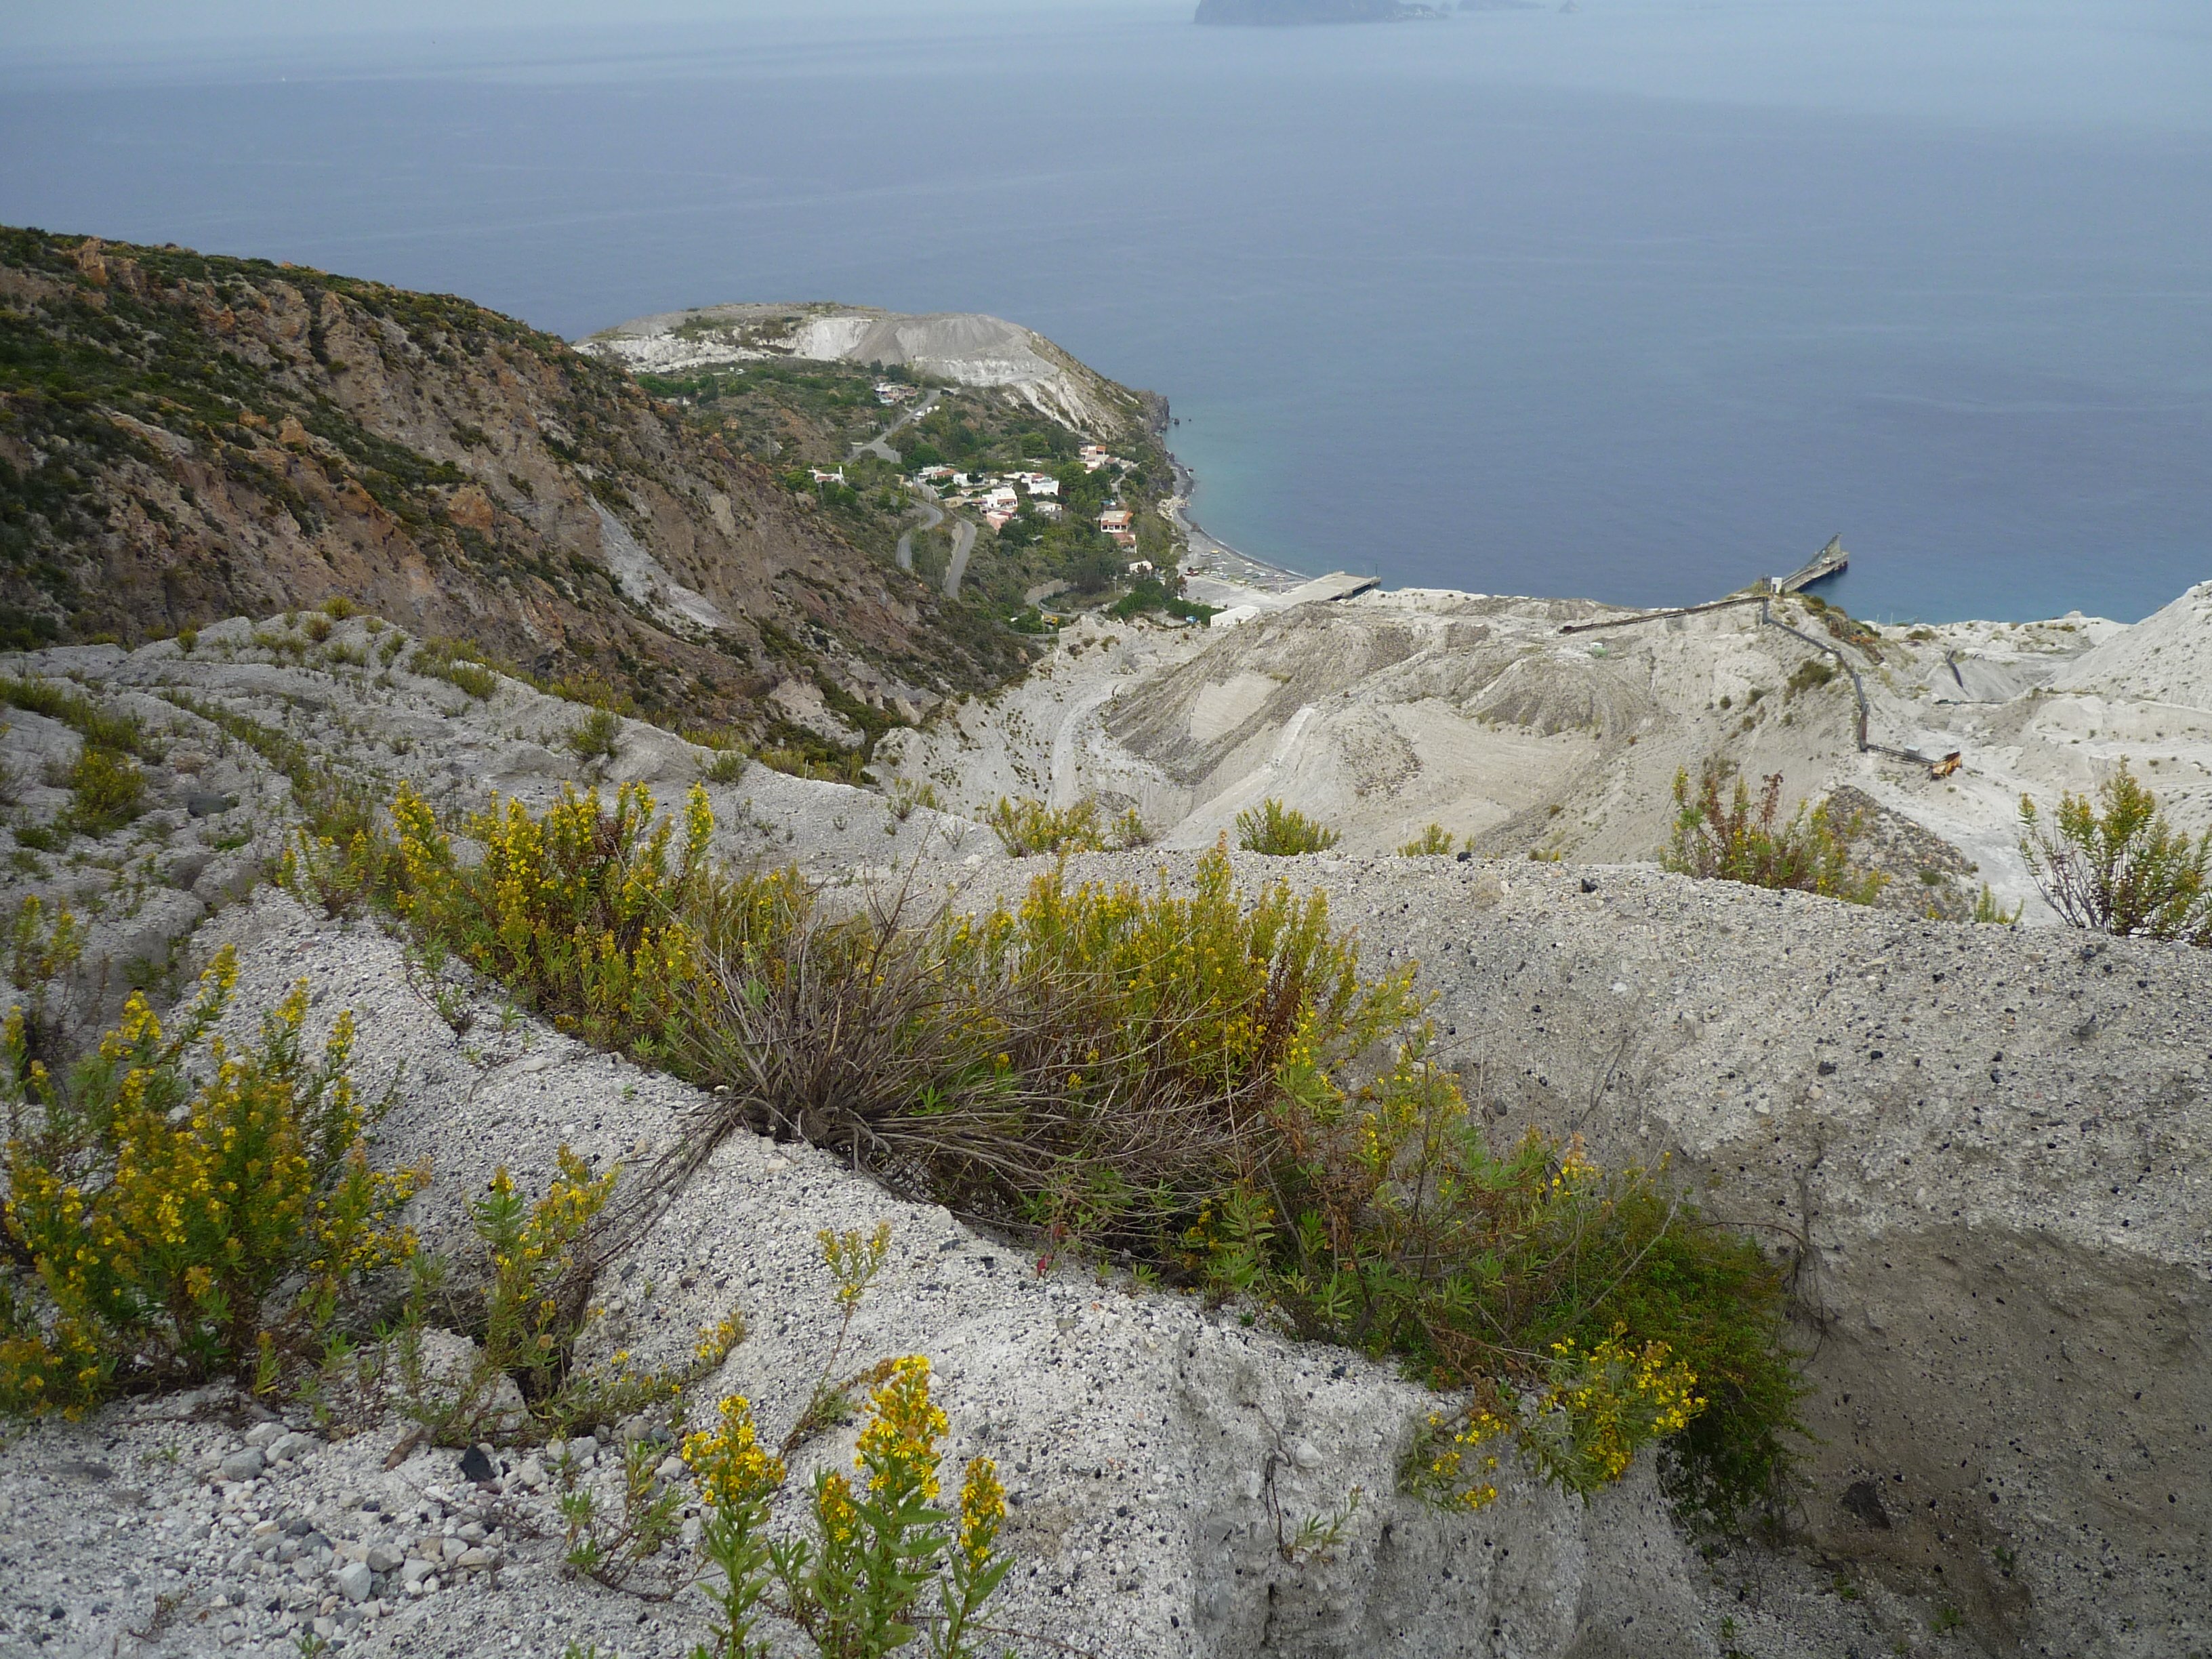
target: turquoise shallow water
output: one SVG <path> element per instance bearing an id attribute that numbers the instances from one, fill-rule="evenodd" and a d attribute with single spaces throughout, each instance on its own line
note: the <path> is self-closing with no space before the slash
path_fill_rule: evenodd
<path id="1" fill-rule="evenodd" d="M 1882 618 L 2143 614 L 2212 572 L 2212 27 L 2201 4 L 1626 3 L 1464 16 L 1437 26 L 1258 32 L 1192 29 L 1182 8 L 1132 3 L 877 16 L 836 8 L 653 32 L 408 38 L 177 58 L 0 65 L 0 219 L 281 258 L 468 295 L 572 336 L 641 313 L 726 299 L 828 297 L 905 309 L 986 309 L 1036 325 L 1109 374 L 1170 395 L 1206 526 L 1247 551 L 1299 568 L 1373 569 L 1390 581 L 1660 603 L 1694 601 L 1795 563 L 1840 532 L 1856 562 L 1833 596 Z"/>

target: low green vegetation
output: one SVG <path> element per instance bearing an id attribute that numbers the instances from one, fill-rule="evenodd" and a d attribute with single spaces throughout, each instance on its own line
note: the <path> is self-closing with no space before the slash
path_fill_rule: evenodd
<path id="1" fill-rule="evenodd" d="M 1439 823 L 1432 823 L 1426 826 L 1420 835 L 1401 845 L 1397 850 L 1401 856 L 1413 857 L 1451 854 L 1455 848 L 1454 837 Z"/>
<path id="2" fill-rule="evenodd" d="M 0 677 L 0 699 L 5 705 L 58 720 L 77 732 L 87 746 L 149 759 L 158 757 L 158 746 L 134 716 L 97 704 L 71 685 L 42 678 L 27 676 L 19 678 Z"/>
<path id="3" fill-rule="evenodd" d="M 2193 842 L 2172 830 L 2153 791 L 2136 779 L 2125 763 L 2090 797 L 2067 792 L 2050 822 L 2025 794 L 2021 801 L 2021 852 L 2044 899 L 2071 926 L 2118 936 L 2172 940 L 2212 949 L 2212 830 Z"/>
<path id="4" fill-rule="evenodd" d="M 1053 809 L 1034 798 L 1001 798 L 984 817 L 984 823 L 995 832 L 1007 853 L 1016 857 L 1124 850 L 1147 845 L 1151 837 L 1135 808 L 1127 809 L 1111 822 L 1104 820 L 1097 801 L 1085 799 L 1066 809 Z"/>
<path id="5" fill-rule="evenodd" d="M 1293 856 L 1326 850 L 1337 845 L 1340 833 L 1269 797 L 1257 808 L 1240 812 L 1236 820 L 1239 849 L 1272 856 Z"/>
<path id="6" fill-rule="evenodd" d="M 1694 792 L 1686 769 L 1679 772 L 1673 789 L 1678 812 L 1672 839 L 1659 856 L 1663 867 L 1678 874 L 1813 893 L 1860 904 L 1871 903 L 1887 878 L 1853 866 L 1850 848 L 1863 829 L 1856 815 L 1837 823 L 1825 802 L 1801 805 L 1786 823 L 1778 817 L 1783 779 L 1778 773 L 1765 778 L 1754 807 L 1748 783 L 1732 764 L 1711 759 L 1702 769 Z"/>
<path id="7" fill-rule="evenodd" d="M 410 672 L 444 681 L 457 687 L 476 700 L 488 700 L 497 689 L 500 677 L 496 660 L 468 641 L 448 639 L 431 639 L 421 642 L 407 665 Z"/>

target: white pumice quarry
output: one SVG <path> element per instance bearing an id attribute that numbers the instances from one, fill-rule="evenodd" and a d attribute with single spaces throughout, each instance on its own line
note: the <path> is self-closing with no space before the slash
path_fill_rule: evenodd
<path id="1" fill-rule="evenodd" d="M 880 771 L 939 783 L 948 812 L 750 767 L 708 788 L 726 865 L 794 864 L 857 902 L 906 884 L 977 907 L 1018 896 L 1048 861 L 1011 859 L 971 817 L 1016 780 L 1049 786 L 1061 716 L 1092 720 L 1068 739 L 1082 794 L 1149 767 L 1241 789 L 1292 720 L 1341 762 L 1355 718 L 1387 719 L 1419 765 L 1315 799 L 1348 831 L 1341 854 L 1234 860 L 1239 883 L 1324 889 L 1372 968 L 1417 961 L 1443 1053 L 1498 1138 L 1577 1133 L 1600 1159 L 1668 1164 L 1715 1219 L 1748 1229 L 1790 1274 L 1810 1432 L 1801 1486 L 1776 1538 L 1723 1542 L 1684 1529 L 1649 1456 L 1586 1504 L 1508 1462 L 1488 1509 L 1449 1514 L 1401 1490 L 1401 1465 L 1434 1398 L 1390 1364 L 1276 1334 L 1261 1311 L 1144 1287 L 1115 1265 L 1058 1259 L 886 1192 L 839 1152 L 732 1131 L 595 1281 L 582 1358 L 671 1366 L 733 1310 L 746 1334 L 688 1401 L 693 1426 L 741 1393 L 773 1443 L 805 1408 L 838 1336 L 818 1232 L 892 1226 L 889 1261 L 852 1322 L 837 1370 L 926 1353 L 950 1422 L 945 1468 L 986 1454 L 1007 1485 L 1010 1576 L 990 1609 L 995 1652 L 1319 1659 L 1870 1659 L 1890 1653 L 2158 1659 L 2212 1650 L 2212 952 L 2045 927 L 1984 927 L 1662 874 L 1651 864 L 1674 766 L 1723 732 L 1722 685 L 1780 684 L 1797 661 L 1757 630 L 1695 621 L 1655 646 L 1554 663 L 1535 635 L 1592 609 L 1434 596 L 1310 608 L 1206 636 L 1090 627 L 997 706 L 1034 712 L 1021 726 L 979 702 L 906 738 Z M 536 1194 L 566 1145 L 600 1170 L 646 1168 L 712 1097 L 557 1032 L 455 969 L 437 977 L 379 925 L 314 914 L 264 880 L 292 811 L 290 787 L 239 720 L 385 793 L 404 780 L 449 812 L 639 781 L 672 807 L 717 757 L 653 726 L 625 720 L 614 757 L 587 766 L 567 742 L 585 711 L 507 679 L 486 699 L 410 671 L 398 633 L 356 618 L 294 648 L 277 618 L 202 629 L 193 645 L 58 649 L 2 662 L 137 713 L 162 746 L 135 823 L 62 853 L 19 847 L 0 895 L 69 900 L 94 929 L 78 1000 L 110 1014 L 132 982 L 171 998 L 227 943 L 242 969 L 225 1029 L 240 1038 L 304 981 L 313 1037 L 354 1015 L 356 1080 L 392 1101 L 371 1141 L 378 1164 L 433 1168 L 408 1214 L 428 1247 L 470 1261 L 466 1207 L 501 1166 Z M 665 1600 L 567 1576 L 551 1468 L 564 1453 L 606 1483 L 636 1422 L 599 1424 L 562 1447 L 498 1446 L 471 1480 L 459 1449 L 420 1444 L 392 1405 L 331 1419 L 223 1384 L 10 1427 L 0 1449 L 0 1655 L 471 1655 L 678 1656 L 709 1632 L 684 1542 L 640 1574 Z M 2124 686 L 1931 714 L 2010 734 L 1988 801 L 2133 739 L 2056 740 L 2057 708 L 2126 708 L 2189 766 L 2198 603 L 2123 652 L 2111 624 L 1978 647 L 2055 685 L 2111 667 Z M 1508 819 L 1654 782 L 1563 862 L 1389 854 L 1439 801 L 1483 795 Z M 1792 787 L 1848 783 L 2000 874 L 1923 777 L 1882 775 L 1848 742 L 1832 685 L 1792 700 Z M 1231 803 L 1194 795 L 1167 847 L 1070 860 L 1072 879 L 1185 882 Z M 77 741 L 64 724 L 11 709 L 0 742 L 25 822 L 50 823 L 68 804 L 42 770 Z M 1452 631 L 1479 624 L 1544 692 L 1522 709 Z M 817 1469 L 851 1467 L 853 1425 L 794 1450 L 780 1526 Z M 1483 771 L 1406 794 L 1444 764 L 1424 732 L 1480 742 Z M 1361 714 L 1359 688 L 1383 656 L 1405 670 Z M 466 1338 L 441 1334 L 433 1364 L 466 1365 Z M 1324 765 L 1294 741 L 1273 777 Z M 1779 726 L 1743 759 L 1782 765 Z"/>

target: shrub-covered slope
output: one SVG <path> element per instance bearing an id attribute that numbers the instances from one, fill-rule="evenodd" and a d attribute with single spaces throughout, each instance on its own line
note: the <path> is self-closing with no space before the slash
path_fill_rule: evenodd
<path id="1" fill-rule="evenodd" d="M 953 644 L 925 586 L 865 558 L 796 503 L 767 471 L 561 340 L 466 301 L 266 263 L 8 229 L 0 232 L 0 633 L 15 644 L 158 636 L 243 612 L 261 614 L 343 595 L 423 635 L 460 636 L 544 678 L 592 677 L 629 694 L 647 711 L 759 726 L 820 707 L 822 683 L 878 709 L 989 678 L 1016 662 L 1015 645 L 970 632 Z M 790 679 L 802 695 L 769 701 Z"/>

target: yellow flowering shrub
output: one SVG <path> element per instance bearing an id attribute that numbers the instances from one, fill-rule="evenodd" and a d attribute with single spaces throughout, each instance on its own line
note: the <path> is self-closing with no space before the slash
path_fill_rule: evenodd
<path id="1" fill-rule="evenodd" d="M 1494 1150 L 1449 1073 L 1430 1060 L 1413 968 L 1364 975 L 1354 938 L 1333 927 L 1326 895 L 1239 889 L 1224 846 L 1203 855 L 1183 885 L 1073 884 L 1058 866 L 1035 878 L 1021 902 L 975 915 L 839 907 L 790 871 L 729 879 L 706 865 L 713 817 L 698 790 L 675 821 L 633 786 L 612 803 L 572 793 L 540 816 L 512 803 L 467 825 L 483 856 L 464 860 L 421 799 L 403 789 L 392 806 L 403 866 L 390 902 L 416 929 L 592 1040 L 626 1048 L 716 1091 L 696 1131 L 708 1140 L 740 1125 L 837 1149 L 907 1194 L 1036 1233 L 1048 1258 L 1060 1248 L 1127 1251 L 1149 1270 L 1258 1301 L 1292 1332 L 1395 1356 L 1463 1405 L 1445 1415 L 1451 1439 L 1491 1413 L 1553 1480 L 1614 1479 L 1610 1456 L 1557 1452 L 1609 1422 L 1613 1450 L 1663 1442 L 1677 1492 L 1690 1507 L 1729 1521 L 1770 1491 L 1788 1465 L 1797 1386 L 1781 1336 L 1781 1285 L 1754 1245 L 1708 1224 L 1655 1171 L 1599 1170 L 1576 1147 L 1541 1138 Z M 1613 1340 L 1686 1369 L 1681 1409 L 1606 1413 L 1601 1395 L 1569 1389 L 1540 1411 L 1562 1340 L 1587 1363 Z M 1490 1454 L 1456 1446 L 1472 1484 Z"/>
<path id="2" fill-rule="evenodd" d="M 324 826 L 298 825 L 292 830 L 279 860 L 276 878 L 279 886 L 297 899 L 333 918 L 359 914 L 392 887 L 396 875 L 396 850 L 391 840 L 370 823 L 356 823 L 337 833 L 322 833 Z"/>
<path id="3" fill-rule="evenodd" d="M 66 902 L 55 903 L 49 921 L 47 905 L 35 894 L 22 897 L 6 935 L 8 981 L 20 994 L 16 1010 L 22 1023 L 23 1063 L 56 1059 L 69 1024 L 66 981 L 82 957 L 84 931 Z"/>
<path id="4" fill-rule="evenodd" d="M 938 1659 L 974 1659 L 973 1627 L 1012 1564 L 996 1551 L 1006 1497 L 992 1460 L 977 1456 L 965 1467 L 957 1516 L 939 1508 L 940 1449 L 948 1419 L 932 1397 L 929 1360 L 911 1354 L 889 1363 L 853 1455 L 857 1480 L 835 1469 L 817 1475 L 810 1504 L 811 1536 L 769 1537 L 766 1528 L 774 1499 L 787 1479 L 785 1465 L 762 1448 L 750 1404 L 740 1395 L 722 1401 L 719 1428 L 687 1437 L 680 1449 L 708 1510 L 700 1549 L 720 1576 L 706 1585 L 719 1614 L 714 1641 L 694 1649 L 693 1659 L 760 1659 L 771 1647 L 757 1632 L 769 1614 L 799 1629 L 825 1659 L 876 1659 L 907 1646 L 926 1624 L 929 1652 Z M 932 1587 L 938 1592 L 933 1609 L 923 1604 Z"/>
<path id="5" fill-rule="evenodd" d="M 366 1275 L 410 1258 L 416 1242 L 396 1214 L 428 1172 L 372 1170 L 362 1142 L 373 1108 L 358 1097 L 348 1073 L 353 1022 L 342 1015 L 319 1057 L 306 1048 L 304 985 L 264 1019 L 258 1044 L 239 1051 L 209 1034 L 231 996 L 238 969 L 227 947 L 203 975 L 198 994 L 172 1033 L 137 994 L 93 1052 L 58 1077 L 28 1054 L 20 1012 L 0 1032 L 0 1097 L 8 1107 L 6 1255 L 31 1268 L 0 1284 L 0 1411 L 80 1410 L 117 1391 L 234 1375 L 244 1381 L 313 1353 L 321 1336 Z M 289 1280 L 295 1288 L 276 1306 L 271 1293 Z"/>
<path id="6" fill-rule="evenodd" d="M 403 784 L 392 804 L 404 879 L 394 898 L 401 916 L 477 970 L 526 992 L 556 1025 L 597 1042 L 654 1051 L 680 1026 L 699 968 L 697 938 L 687 914 L 709 884 L 705 854 L 714 821 L 704 790 L 695 786 L 684 804 L 680 845 L 674 818 L 658 817 L 651 792 L 643 784 L 624 784 L 608 809 L 595 788 L 580 796 L 571 788 L 541 816 L 513 799 L 469 818 L 465 833 L 482 848 L 479 860 L 464 863 L 425 800 Z"/>
<path id="7" fill-rule="evenodd" d="M 465 1445 L 482 1440 L 520 1441 L 656 1408 L 674 1412 L 691 1385 L 719 1367 L 744 1335 L 744 1322 L 734 1313 L 699 1333 L 692 1359 L 669 1370 L 637 1365 L 623 1350 L 599 1364 L 576 1364 L 578 1341 L 595 1313 L 583 1300 L 589 1231 L 614 1194 L 620 1170 L 594 1174 L 565 1144 L 556 1152 L 556 1172 L 542 1197 L 528 1199 L 502 1164 L 470 1208 L 471 1224 L 485 1255 L 480 1314 L 458 1320 L 478 1341 L 477 1358 L 468 1375 L 433 1386 L 419 1359 L 419 1336 L 442 1284 L 426 1260 L 402 1340 L 401 1376 L 409 1409 L 436 1443 Z M 518 1419 L 500 1405 L 505 1381 L 514 1383 L 527 1413 Z"/>

